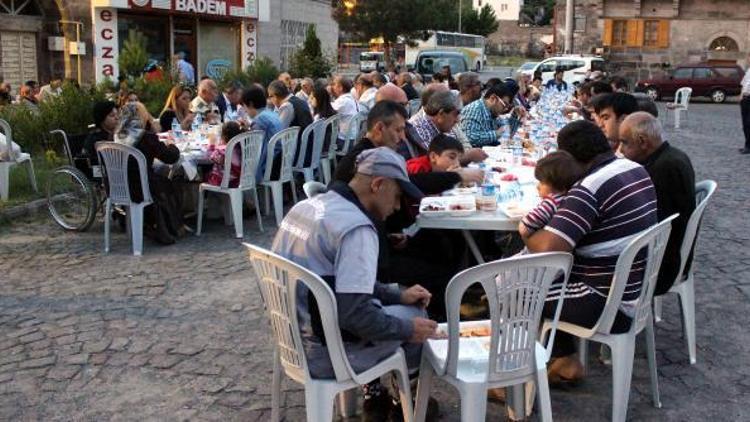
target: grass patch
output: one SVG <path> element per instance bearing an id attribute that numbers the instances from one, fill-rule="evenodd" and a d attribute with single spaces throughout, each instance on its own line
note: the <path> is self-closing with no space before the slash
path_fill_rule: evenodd
<path id="1" fill-rule="evenodd" d="M 62 165 L 58 163 L 53 163 L 49 161 L 42 156 L 34 156 L 32 159 L 38 188 L 39 192 L 34 192 L 28 176 L 26 164 L 16 165 L 11 168 L 10 175 L 10 185 L 8 201 L 0 201 L 0 210 L 2 210 L 37 199 L 44 198 L 48 179 L 53 170 Z"/>
<path id="2" fill-rule="evenodd" d="M 512 67 L 516 68 L 526 62 L 533 61 L 539 61 L 538 59 L 530 58 L 519 56 L 487 56 L 487 66 L 497 66 Z"/>

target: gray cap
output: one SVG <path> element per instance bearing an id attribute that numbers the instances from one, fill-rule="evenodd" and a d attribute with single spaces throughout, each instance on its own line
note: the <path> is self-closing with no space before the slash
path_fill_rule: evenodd
<path id="1" fill-rule="evenodd" d="M 404 194 L 414 199 L 421 199 L 424 195 L 415 185 L 411 183 L 406 168 L 406 163 L 403 157 L 398 154 L 388 147 L 380 147 L 366 150 L 359 154 L 356 160 L 357 172 L 366 175 L 374 177 L 385 177 L 395 180 L 400 186 Z"/>

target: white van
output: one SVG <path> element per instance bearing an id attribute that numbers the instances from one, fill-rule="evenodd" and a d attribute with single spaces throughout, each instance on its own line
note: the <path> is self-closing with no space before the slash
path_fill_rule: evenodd
<path id="1" fill-rule="evenodd" d="M 543 83 L 546 84 L 549 80 L 554 78 L 554 73 L 557 68 L 562 68 L 564 71 L 564 80 L 569 84 L 579 84 L 583 82 L 589 72 L 598 71 L 605 72 L 605 61 L 602 57 L 594 56 L 567 55 L 544 59 L 533 68 L 521 71 L 522 73 L 532 77 L 537 72 L 541 72 Z"/>
<path id="2" fill-rule="evenodd" d="M 377 71 L 381 72 L 385 69 L 385 65 L 384 52 L 374 51 L 360 53 L 360 72 L 364 72 Z"/>

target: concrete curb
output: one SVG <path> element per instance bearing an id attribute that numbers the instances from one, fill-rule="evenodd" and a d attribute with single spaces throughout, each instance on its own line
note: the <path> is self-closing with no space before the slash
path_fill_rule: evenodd
<path id="1" fill-rule="evenodd" d="M 26 203 L 0 210 L 0 222 L 9 222 L 20 217 L 26 217 L 37 216 L 41 214 L 46 214 L 47 210 L 47 198 L 40 198 L 42 199 L 33 200 Z"/>

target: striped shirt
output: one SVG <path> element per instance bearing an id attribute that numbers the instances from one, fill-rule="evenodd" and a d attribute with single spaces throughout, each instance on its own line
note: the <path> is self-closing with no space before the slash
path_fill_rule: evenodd
<path id="1" fill-rule="evenodd" d="M 658 222 L 657 217 L 656 198 L 654 186 L 646 170 L 640 165 L 629 160 L 610 157 L 590 170 L 588 174 L 572 188 L 545 229 L 561 237 L 573 247 L 574 262 L 565 294 L 566 298 L 581 297 L 590 294 L 608 295 L 618 257 L 633 238 Z M 640 291 L 645 267 L 645 251 L 641 251 L 634 260 L 622 299 L 623 303 L 621 310 L 631 316 Z M 549 299 L 559 296 L 559 288 L 552 287 Z"/>
<path id="2" fill-rule="evenodd" d="M 490 111 L 485 104 L 484 99 L 480 98 L 466 106 L 461 111 L 459 123 L 466 136 L 473 147 L 494 146 L 499 145 L 498 137 L 495 131 L 500 127 L 499 122 L 492 115 Z"/>
<path id="3" fill-rule="evenodd" d="M 521 222 L 529 232 L 534 232 L 546 226 L 551 221 L 564 197 L 563 195 L 555 193 L 546 196 L 539 205 L 527 214 L 521 221 Z"/>

